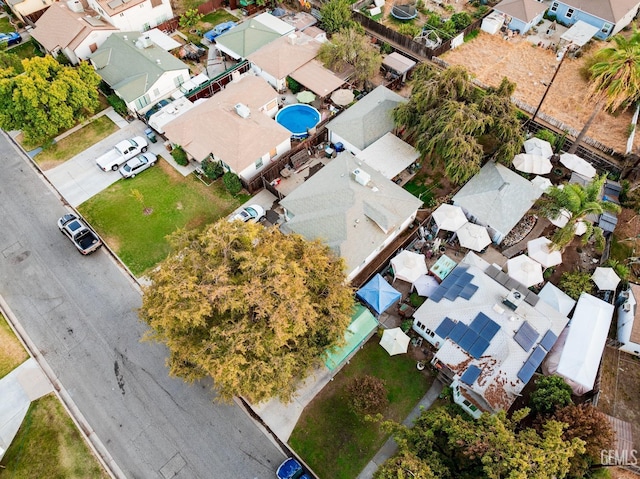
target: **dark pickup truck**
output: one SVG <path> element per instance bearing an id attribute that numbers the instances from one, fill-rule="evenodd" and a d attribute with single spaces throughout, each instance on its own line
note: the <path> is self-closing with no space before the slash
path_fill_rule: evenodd
<path id="1" fill-rule="evenodd" d="M 101 247 L 102 243 L 98 236 L 81 220 L 73 214 L 70 213 L 63 216 L 58 220 L 58 226 L 61 232 L 72 241 L 81 254 L 88 255 L 92 253 Z"/>

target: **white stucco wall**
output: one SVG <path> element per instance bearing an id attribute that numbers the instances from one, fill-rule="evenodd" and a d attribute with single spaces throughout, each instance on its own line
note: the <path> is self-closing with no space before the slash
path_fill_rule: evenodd
<path id="1" fill-rule="evenodd" d="M 146 93 L 148 96 L 148 103 L 143 107 L 138 108 L 136 101 L 128 102 L 127 105 L 130 111 L 137 112 L 143 112 L 147 110 L 159 99 L 168 97 L 172 93 L 177 90 L 176 82 L 176 78 L 182 76 L 184 81 L 189 78 L 189 72 L 186 68 L 184 69 L 166 72 L 152 85 Z"/>
<path id="2" fill-rule="evenodd" d="M 329 130 L 329 141 L 334 144 L 341 142 L 346 150 L 350 152 L 356 157 L 362 150 L 356 147 L 335 133 Z"/>
<path id="3" fill-rule="evenodd" d="M 257 169 L 255 163 L 249 166 L 237 174 L 242 178 L 248 181 L 258 175 L 260 171 L 264 170 L 271 162 L 276 160 L 279 156 L 291 149 L 291 145 L 290 138 L 286 138 L 288 139 L 279 144 L 276 148 L 276 154 L 272 159 L 270 156 L 270 152 L 266 152 L 262 157 L 262 166 Z"/>
<path id="4" fill-rule="evenodd" d="M 267 81 L 275 90 L 280 91 L 284 91 L 286 88 L 286 78 L 281 79 L 277 79 L 272 75 L 261 68 L 257 65 L 252 63 L 251 67 L 253 71 Z"/>
<path id="5" fill-rule="evenodd" d="M 108 30 L 92 31 L 73 51 L 76 58 L 75 64 L 77 64 L 79 60 L 87 60 L 90 54 L 93 53 L 90 48 L 91 45 L 94 44 L 99 48 L 104 42 L 108 38 L 107 37 L 118 30 L 113 30 Z"/>
<path id="6" fill-rule="evenodd" d="M 109 15 L 99 4 L 96 0 L 88 0 L 89 6 L 100 14 L 103 19 L 122 31 L 144 31 L 154 27 L 163 22 L 173 17 L 173 12 L 169 0 L 162 0 L 162 4 L 155 7 L 150 6 L 152 1 L 148 0 L 138 5 L 133 6 L 120 13 L 113 15 Z"/>

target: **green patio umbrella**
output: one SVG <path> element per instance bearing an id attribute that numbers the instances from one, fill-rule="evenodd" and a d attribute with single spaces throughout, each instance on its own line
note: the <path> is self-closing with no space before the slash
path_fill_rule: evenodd
<path id="1" fill-rule="evenodd" d="M 298 102 L 303 103 L 309 103 L 313 102 L 316 98 L 316 95 L 310 91 L 303 91 L 299 93 L 298 94 L 296 98 L 297 98 Z"/>

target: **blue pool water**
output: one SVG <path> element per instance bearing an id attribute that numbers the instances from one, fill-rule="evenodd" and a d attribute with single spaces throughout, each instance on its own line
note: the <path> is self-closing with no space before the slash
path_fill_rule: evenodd
<path id="1" fill-rule="evenodd" d="M 316 126 L 321 121 L 321 116 L 318 110 L 311 106 L 304 104 L 295 104 L 286 106 L 277 113 L 275 118 L 277 122 L 286 128 L 296 137 L 303 137 L 307 135 L 308 130 Z"/>

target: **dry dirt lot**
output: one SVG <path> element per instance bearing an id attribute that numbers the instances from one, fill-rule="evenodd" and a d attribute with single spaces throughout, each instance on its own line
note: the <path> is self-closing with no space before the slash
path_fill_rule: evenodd
<path id="1" fill-rule="evenodd" d="M 499 35 L 491 35 L 481 31 L 477 38 L 440 57 L 451 65 L 464 65 L 479 81 L 492 86 L 498 86 L 504 75 L 517 84 L 515 96 L 533 107 L 537 106 L 558 64 L 555 54 L 551 51 L 533 45 L 520 36 L 506 41 Z M 584 57 L 576 59 L 566 58 L 541 108 L 542 112 L 561 121 L 579 131 L 591 113 L 594 105 L 586 96 L 587 83 L 580 72 Z M 590 129 L 587 135 L 624 154 L 627 138 L 628 126 L 631 122 L 632 112 L 628 111 L 615 117 L 602 111 Z M 640 146 L 640 138 L 636 135 L 635 147 Z"/>

